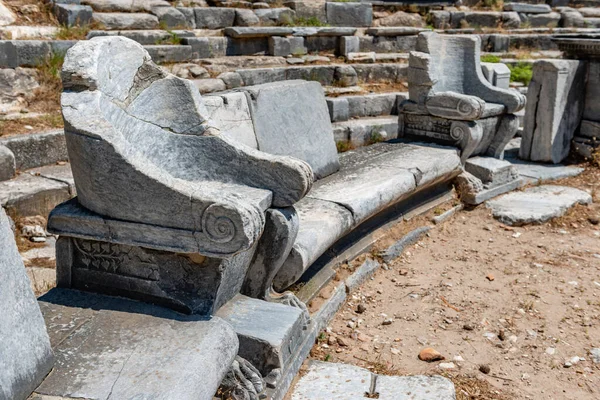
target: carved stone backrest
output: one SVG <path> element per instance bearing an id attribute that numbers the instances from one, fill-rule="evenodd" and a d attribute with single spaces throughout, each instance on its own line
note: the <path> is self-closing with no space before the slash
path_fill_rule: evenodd
<path id="1" fill-rule="evenodd" d="M 80 42 L 68 51 L 62 71 L 64 90 L 61 98 L 69 156 L 80 204 L 92 211 L 110 218 L 205 233 L 220 228 L 220 222 L 227 220 L 228 251 L 213 235 L 210 239 L 216 252 L 232 254 L 249 248 L 260 235 L 264 222 L 264 212 L 269 206 L 284 207 L 292 205 L 308 193 L 314 176 L 308 163 L 291 157 L 270 155 L 243 145 L 227 137 L 211 124 L 199 93 L 192 83 L 165 73 L 152 63 L 148 54 L 140 44 L 122 37 L 101 37 Z"/>
<path id="2" fill-rule="evenodd" d="M 415 51 L 410 53 L 408 78 L 409 84 L 409 99 L 423 106 L 429 97 L 438 93 L 454 93 L 473 96 L 477 97 L 486 102 L 501 104 L 505 106 L 507 112 L 511 113 L 517 111 L 525 105 L 525 97 L 517 92 L 495 87 L 484 78 L 480 63 L 480 37 L 471 35 L 440 35 L 434 32 L 423 32 L 418 37 Z"/>

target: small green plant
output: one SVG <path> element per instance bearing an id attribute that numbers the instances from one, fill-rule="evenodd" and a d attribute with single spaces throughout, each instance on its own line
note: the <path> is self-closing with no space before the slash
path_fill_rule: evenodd
<path id="1" fill-rule="evenodd" d="M 330 360 L 331 358 L 331 354 L 326 354 L 324 358 L 325 363 L 326 362 Z"/>
<path id="2" fill-rule="evenodd" d="M 172 31 L 168 30 L 165 31 L 168 33 L 168 37 L 161 39 L 156 41 L 156 44 L 163 44 L 180 45 L 182 42 L 182 38 L 176 33 Z"/>
<path id="3" fill-rule="evenodd" d="M 324 23 L 314 16 L 307 18 L 303 17 L 299 17 L 295 18 L 289 26 L 310 27 L 326 27 L 331 25 Z"/>
<path id="4" fill-rule="evenodd" d="M 370 145 L 384 141 L 385 139 L 384 135 L 380 132 L 382 132 L 382 127 L 378 126 L 374 127 L 367 141 L 367 145 Z"/>
<path id="5" fill-rule="evenodd" d="M 40 83 L 48 83 L 50 82 L 55 83 L 58 81 L 60 84 L 60 72 L 62 68 L 64 61 L 65 54 L 60 52 L 52 52 L 39 62 L 37 67 L 39 76 Z"/>
<path id="6" fill-rule="evenodd" d="M 497 56 L 490 54 L 485 55 L 481 56 L 481 62 L 492 63 L 500 63 L 501 58 Z"/>
<path id="7" fill-rule="evenodd" d="M 59 40 L 86 40 L 89 31 L 93 29 L 92 25 L 86 24 L 82 25 L 75 25 L 71 26 L 65 25 L 61 25 L 58 30 L 56 34 L 55 38 Z"/>
<path id="8" fill-rule="evenodd" d="M 512 65 L 508 65 L 511 72 L 510 80 L 513 82 L 520 82 L 524 84 L 524 85 L 528 85 L 532 78 L 533 70 L 533 65 L 529 63 L 521 62 Z"/>
<path id="9" fill-rule="evenodd" d="M 354 149 L 354 147 L 350 141 L 346 140 L 336 141 L 337 152 L 339 153 L 343 153 L 350 150 Z"/>

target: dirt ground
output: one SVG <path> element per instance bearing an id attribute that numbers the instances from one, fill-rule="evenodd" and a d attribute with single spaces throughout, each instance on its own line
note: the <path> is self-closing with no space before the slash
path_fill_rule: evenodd
<path id="1" fill-rule="evenodd" d="M 380 373 L 405 375 L 424 374 L 442 374 L 455 381 L 458 399 L 600 399 L 600 364 L 593 364 L 589 350 L 600 346 L 600 193 L 600 169 L 589 167 L 582 176 L 557 182 L 592 192 L 595 203 L 589 206 L 578 206 L 562 218 L 537 226 L 508 227 L 495 220 L 484 206 L 458 212 L 449 220 L 431 230 L 427 237 L 409 248 L 386 269 L 381 269 L 357 291 L 352 293 L 311 353 L 312 358 L 358 365 Z M 428 363 L 418 359 L 419 352 L 429 346 L 444 355 L 445 360 Z M 442 369 L 439 363 L 454 363 L 453 369 Z M 487 374 L 479 371 L 482 365 L 490 367 Z M 359 304 L 365 307 L 362 313 L 357 312 Z"/>

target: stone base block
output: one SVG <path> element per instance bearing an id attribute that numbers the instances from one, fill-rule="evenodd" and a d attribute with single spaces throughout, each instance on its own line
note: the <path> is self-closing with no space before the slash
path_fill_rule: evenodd
<path id="1" fill-rule="evenodd" d="M 13 153 L 6 147 L 0 144 L 0 181 L 8 180 L 13 178 L 16 173 L 15 158 Z"/>
<path id="2" fill-rule="evenodd" d="M 238 294 L 215 314 L 231 325 L 237 334 L 240 342 L 239 355 L 252 363 L 273 387 L 274 381 L 276 386 L 279 379 L 294 361 L 296 353 L 309 331 L 307 323 L 308 315 L 299 308 L 251 298 Z"/>
<path id="3" fill-rule="evenodd" d="M 27 398 L 52 367 L 54 360 L 46 328 L 26 274 L 24 265 L 16 245 L 10 222 L 4 211 L 0 207 L 0 266 L 0 304 L 2 308 L 2 316 L 0 320 L 0 362 L 2 366 L 0 370 L 0 398 L 8 400 L 23 400 Z"/>
<path id="4" fill-rule="evenodd" d="M 465 164 L 465 170 L 480 179 L 485 186 L 492 187 L 502 185 L 518 178 L 518 173 L 514 167 L 510 162 L 489 157 L 472 157 Z"/>
<path id="5" fill-rule="evenodd" d="M 163 305 L 185 313 L 205 315 L 212 314 L 239 292 L 248 267 L 254 252 L 254 248 L 225 259 L 202 255 L 194 236 L 195 232 L 122 221 L 106 219 L 83 208 L 74 199 L 57 207 L 50 215 L 48 229 L 60 235 L 57 244 L 57 286 L 65 288 L 71 288 L 111 295 L 121 296 Z"/>
<path id="6" fill-rule="evenodd" d="M 208 319 L 196 316 L 185 316 L 164 308 L 115 297 L 104 296 L 63 289 L 54 289 L 39 299 L 56 357 L 55 367 L 34 393 L 43 396 L 57 396 L 52 398 L 120 399 L 147 398 L 176 399 L 212 399 L 223 377 L 227 371 L 238 351 L 238 341 L 234 331 L 222 320 L 216 317 Z"/>

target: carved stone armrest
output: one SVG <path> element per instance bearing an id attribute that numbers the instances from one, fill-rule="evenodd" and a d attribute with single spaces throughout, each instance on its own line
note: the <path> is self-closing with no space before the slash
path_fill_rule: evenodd
<path id="1" fill-rule="evenodd" d="M 510 114 L 519 111 L 525 106 L 526 100 L 525 96 L 514 90 L 498 88 L 487 81 L 483 76 L 480 68 L 477 74 L 478 75 L 477 79 L 469 80 L 468 90 L 468 94 L 474 96 L 478 97 L 484 101 L 492 103 L 503 104 L 506 108 L 506 113 Z"/>
<path id="2" fill-rule="evenodd" d="M 425 103 L 427 111 L 432 115 L 444 118 L 467 121 L 473 121 L 481 118 L 485 108 L 485 102 L 478 97 L 452 92 L 441 92 L 429 96 Z"/>

